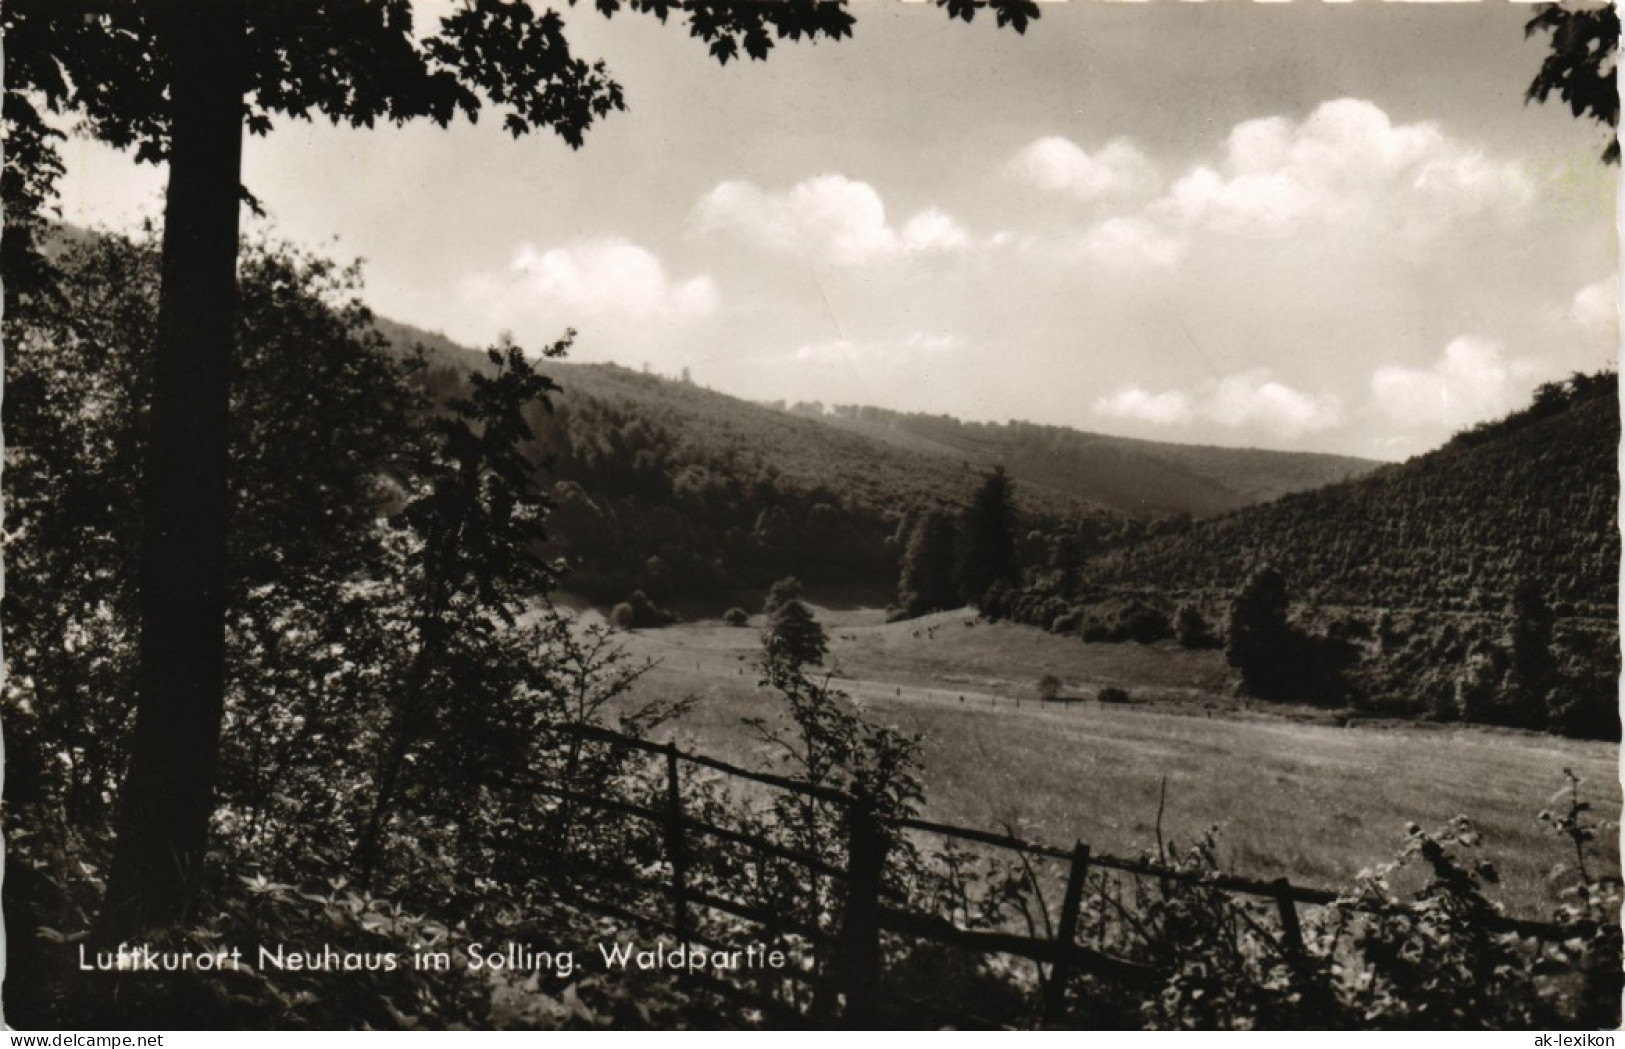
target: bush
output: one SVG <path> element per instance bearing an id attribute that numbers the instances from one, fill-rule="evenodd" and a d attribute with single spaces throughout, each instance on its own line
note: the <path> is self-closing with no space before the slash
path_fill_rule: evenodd
<path id="1" fill-rule="evenodd" d="M 736 606 L 729 609 L 724 613 L 723 619 L 726 624 L 731 627 L 745 627 L 748 623 L 748 614 L 743 609 Z"/>
<path id="2" fill-rule="evenodd" d="M 663 627 L 678 621 L 676 616 L 654 604 L 642 590 L 636 590 L 624 601 L 616 605 L 611 611 L 610 620 L 613 625 L 622 629 Z"/>
<path id="3" fill-rule="evenodd" d="M 1176 613 L 1173 626 L 1175 638 L 1182 647 L 1189 649 L 1205 649 L 1217 647 L 1218 643 L 1207 622 L 1198 609 L 1191 605 L 1187 604 L 1181 606 Z"/>
<path id="4" fill-rule="evenodd" d="M 1119 640 L 1128 640 L 1143 644 L 1149 644 L 1172 637 L 1174 632 L 1166 614 L 1159 609 L 1136 603 L 1122 613 L 1116 632 Z"/>
<path id="5" fill-rule="evenodd" d="M 1130 694 L 1127 690 L 1116 687 L 1108 687 L 1100 690 L 1097 696 L 1098 702 L 1113 704 L 1126 704 L 1132 702 Z"/>
<path id="6" fill-rule="evenodd" d="M 797 577 L 791 576 L 779 580 L 772 584 L 764 602 L 763 612 L 770 617 L 774 615 L 780 607 L 793 601 L 799 601 L 803 594 L 803 586 Z"/>

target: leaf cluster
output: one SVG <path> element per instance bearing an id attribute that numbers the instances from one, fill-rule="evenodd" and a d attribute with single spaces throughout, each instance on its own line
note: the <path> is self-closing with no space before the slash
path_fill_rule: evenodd
<path id="1" fill-rule="evenodd" d="M 1573 6 L 1550 3 L 1541 5 L 1525 26 L 1525 37 L 1548 32 L 1551 37 L 1548 53 L 1526 91 L 1525 100 L 1546 103 L 1554 93 L 1568 106 L 1576 119 L 1588 117 L 1612 129 L 1617 127 L 1620 107 L 1616 76 L 1621 17 L 1613 4 Z M 1613 134 L 1601 157 L 1606 163 L 1619 164 L 1620 144 Z"/>

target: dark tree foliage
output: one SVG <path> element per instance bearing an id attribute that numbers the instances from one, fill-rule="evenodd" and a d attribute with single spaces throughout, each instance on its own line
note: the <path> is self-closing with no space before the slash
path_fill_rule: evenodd
<path id="1" fill-rule="evenodd" d="M 786 705 L 790 725 L 782 727 L 766 716 L 746 720 L 795 777 L 807 783 L 845 791 L 871 804 L 879 816 L 904 817 L 915 814 L 924 792 L 920 760 L 920 737 L 873 723 L 856 710 L 846 694 L 830 686 L 830 674 L 815 676 L 828 651 L 823 627 L 802 601 L 791 599 L 778 608 L 764 635 L 761 659 L 762 685 L 772 690 Z M 779 794 L 774 803 L 778 823 L 804 851 L 834 860 L 842 854 L 844 829 L 828 809 L 807 795 Z M 812 900 L 802 891 L 796 906 L 808 909 L 811 920 L 822 920 L 837 900 L 815 881 Z M 902 839 L 890 830 L 894 846 Z"/>
<path id="2" fill-rule="evenodd" d="M 79 688 L 84 666 L 101 667 L 96 714 L 105 729 L 127 718 L 132 669 L 128 626 L 135 613 L 135 549 L 139 528 L 139 480 L 150 394 L 159 258 L 153 245 L 106 237 L 67 241 L 53 253 L 59 277 L 53 297 L 35 300 L 6 316 L 8 566 L 15 583 L 5 595 L 10 696 L 20 707 L 62 722 L 44 735 L 65 743 L 89 727 L 77 720 L 84 709 L 57 690 Z M 354 298 L 356 273 L 263 241 L 247 247 L 242 263 L 241 368 L 230 435 L 230 478 L 240 507 L 227 554 L 231 644 L 237 646 L 293 607 L 320 621 L 337 599 L 345 580 L 376 568 L 382 548 L 374 523 L 393 493 L 384 468 L 402 447 L 411 395 L 370 327 L 370 314 Z M 123 745 L 124 732 L 96 730 L 93 751 Z M 12 755 L 21 768 L 35 751 L 19 744 Z M 7 729 L 20 734 L 31 720 L 21 715 Z M 228 673 L 229 684 L 248 668 L 238 661 Z M 86 803 L 115 787 L 98 783 Z M 83 767 L 105 768 L 118 762 L 95 760 Z M 349 451 L 334 457 L 334 441 Z M 75 814 L 92 823 L 89 809 Z"/>
<path id="3" fill-rule="evenodd" d="M 1520 582 L 1513 593 L 1508 612 L 1510 623 L 1509 654 L 1509 683 L 1517 706 L 1527 714 L 1527 722 L 1537 726 L 1543 722 L 1548 692 L 1558 681 L 1558 664 L 1553 650 L 1555 618 L 1544 597 L 1543 588 L 1537 579 L 1529 578 Z"/>
<path id="4" fill-rule="evenodd" d="M 1554 94 L 1567 105 L 1576 119 L 1589 117 L 1613 130 L 1618 127 L 1619 99 L 1617 84 L 1617 56 L 1620 32 L 1620 16 L 1612 2 L 1588 6 L 1566 6 L 1554 3 L 1541 5 L 1525 27 L 1526 37 L 1545 32 L 1551 35 L 1550 50 L 1526 92 L 1526 100 L 1544 103 Z M 1610 140 L 1602 155 L 1604 162 L 1618 164 L 1621 156 L 1618 136 L 1610 133 Z"/>
<path id="5" fill-rule="evenodd" d="M 810 667 L 821 666 L 827 654 L 827 638 L 822 626 L 807 607 L 798 599 L 791 598 L 778 605 L 770 615 L 764 639 L 765 657 L 771 667 L 779 668 L 785 674 L 798 673 Z"/>
<path id="6" fill-rule="evenodd" d="M 957 558 L 957 573 L 961 598 L 968 603 L 980 604 L 990 588 L 996 584 L 1013 585 L 1021 582 L 1016 550 L 1018 528 L 1013 498 L 1013 484 L 1002 467 L 996 467 L 985 479 L 962 515 Z"/>
<path id="7" fill-rule="evenodd" d="M 488 709 L 480 683 L 502 675 L 487 638 L 499 606 L 543 583 L 512 539 L 532 535 L 530 473 L 495 445 L 518 436 L 491 410 L 494 386 L 528 397 L 535 382 L 493 379 L 493 390 L 469 401 L 481 434 L 459 433 L 459 407 L 434 417 L 372 328 L 370 313 L 355 300 L 356 273 L 279 246 L 256 242 L 243 251 L 238 338 L 243 349 L 226 462 L 240 517 L 227 552 L 223 743 L 215 815 L 229 831 L 232 863 L 257 854 L 311 870 L 333 870 L 334 850 L 361 822 L 375 739 L 396 719 L 389 704 L 417 704 L 415 688 L 446 677 L 448 660 L 463 651 L 482 674 L 461 674 L 460 734 Z M 134 740 L 140 460 L 147 440 L 160 262 L 155 246 L 104 237 L 69 240 L 55 249 L 56 290 L 5 316 L 7 399 L 5 403 L 8 586 L 3 610 L 8 669 L 4 699 L 8 749 L 7 834 L 22 842 L 5 893 L 19 971 L 34 969 L 33 931 L 42 923 L 75 929 L 93 903 L 78 890 L 103 886 L 113 845 L 109 805 Z M 432 763 L 424 759 L 396 781 L 414 792 Z M 29 996 L 7 981 L 8 1006 Z M 429 635 L 441 637 L 433 659 L 423 655 Z"/>
<path id="8" fill-rule="evenodd" d="M 1216 640 L 1200 610 L 1188 603 L 1179 607 L 1174 617 L 1173 628 L 1176 639 L 1183 648 L 1198 649 L 1214 647 Z"/>
<path id="9" fill-rule="evenodd" d="M 961 603 L 956 574 L 957 531 L 953 517 L 944 510 L 934 509 L 926 512 L 916 522 L 903 557 L 899 586 L 898 601 L 905 614 L 912 616 L 958 607 Z"/>
<path id="10" fill-rule="evenodd" d="M 1505 630 L 1501 636 L 1476 638 L 1457 677 L 1456 705 L 1462 718 L 1604 739 L 1617 739 L 1619 732 L 1615 676 L 1606 672 L 1612 657 L 1596 650 L 1591 639 L 1561 643 L 1556 614 L 1546 601 L 1543 581 L 1527 576 L 1515 586 L 1505 612 Z"/>
<path id="11" fill-rule="evenodd" d="M 525 410 L 557 389 L 515 345 L 490 350 L 491 373 L 473 376 L 470 396 L 453 400 L 425 420 L 423 438 L 404 463 L 418 490 L 398 516 L 401 527 L 415 539 L 395 577 L 405 584 L 402 605 L 387 608 L 392 617 L 411 625 L 401 651 L 401 672 L 373 762 L 374 795 L 354 848 L 355 865 L 365 885 L 374 878 L 388 821 L 404 798 L 406 778 L 432 769 L 444 783 L 471 779 L 516 780 L 522 772 L 526 713 L 500 702 L 522 683 L 513 661 L 500 657 L 505 627 L 512 627 L 529 600 L 548 591 L 556 579 L 554 567 L 535 556 L 533 544 L 549 506 L 533 481 L 533 467 L 519 449 L 530 436 Z M 558 344 L 549 353 L 561 356 L 567 344 Z"/>
<path id="12" fill-rule="evenodd" d="M 611 614 L 611 620 L 614 625 L 624 629 L 647 628 L 656 628 L 669 625 L 676 621 L 676 616 L 656 605 L 642 590 L 635 590 L 622 602 L 615 605 Z"/>
<path id="13" fill-rule="evenodd" d="M 521 885 L 559 859 L 555 851 L 509 849 L 510 838 L 631 858 L 616 834 L 583 834 L 579 812 L 535 805 L 538 782 L 616 790 L 625 762 L 560 746 L 555 726 L 608 724 L 608 704 L 641 672 L 619 657 L 607 632 L 563 617 L 538 598 L 557 570 L 535 542 L 549 506 L 525 451 L 530 409 L 554 390 L 517 348 L 501 346 L 447 398 L 430 396 L 440 378 L 390 355 L 355 296 L 355 273 L 272 244 L 244 249 L 239 337 L 243 349 L 227 474 L 244 516 L 228 549 L 224 722 L 212 819 L 220 838 L 195 919 L 158 936 L 323 942 L 328 937 L 377 935 L 345 923 L 383 903 L 355 896 L 365 882 L 394 908 L 434 906 L 470 919 L 508 890 L 470 891 L 470 886 Z M 175 1018 L 179 1027 L 217 1015 L 251 1027 L 309 1009 L 273 990 L 200 999 L 182 982 L 143 980 L 144 991 L 97 983 L 72 1000 L 74 962 L 60 937 L 85 934 L 103 892 L 115 841 L 110 803 L 131 750 L 136 676 L 136 482 L 150 394 L 159 262 L 155 247 L 111 238 L 74 238 L 55 250 L 59 293 L 5 317 L 9 397 L 5 403 L 8 586 L 5 599 L 8 875 L 4 893 L 12 971 L 5 986 L 8 1019 L 37 1027 Z M 616 704 L 618 728 L 640 734 L 664 717 L 663 708 Z M 264 901 L 242 885 L 282 882 L 277 928 L 263 928 Z M 301 887 L 349 884 L 344 901 L 313 904 Z M 364 1013 L 341 1022 L 388 1022 L 372 992 L 356 991 Z M 143 1012 L 146 994 L 170 996 L 162 1012 Z M 319 991 L 321 1007 L 348 992 L 337 986 Z"/>
<path id="14" fill-rule="evenodd" d="M 1149 644 L 1172 637 L 1175 631 L 1163 609 L 1139 602 L 1133 602 L 1121 617 L 1119 627 L 1120 635 L 1112 640 L 1128 640 L 1143 644 Z"/>
<path id="15" fill-rule="evenodd" d="M 1261 693 L 1274 692 L 1276 667 L 1289 646 L 1292 631 L 1288 619 L 1288 594 L 1284 577 L 1273 567 L 1265 566 L 1255 571 L 1235 595 L 1229 607 L 1225 652 L 1227 662 L 1240 672 L 1245 686 Z"/>
<path id="16" fill-rule="evenodd" d="M 1346 700 L 1344 674 L 1353 658 L 1352 649 L 1339 638 L 1313 636 L 1290 623 L 1288 591 L 1283 574 L 1269 565 L 1257 568 L 1236 594 L 1229 607 L 1225 648 L 1226 661 L 1239 672 L 1243 690 L 1266 700 L 1335 706 Z"/>
<path id="17" fill-rule="evenodd" d="M 587 372 L 562 377 L 569 390 L 556 411 L 538 419 L 533 458 L 555 473 L 558 507 L 553 534 L 555 551 L 573 562 L 572 588 L 598 600 L 611 600 L 636 587 L 667 599 L 697 602 L 745 589 L 763 589 L 789 572 L 819 583 L 864 585 L 895 573 L 896 555 L 885 545 L 891 526 L 886 492 L 853 490 L 844 471 L 830 469 L 826 479 L 789 478 L 779 473 L 769 452 L 737 450 L 749 437 L 732 430 L 713 442 L 696 416 L 667 418 L 664 411 L 600 395 L 589 383 L 571 381 Z M 656 559 L 663 570 L 663 581 L 650 570 Z"/>
<path id="18" fill-rule="evenodd" d="M 769 589 L 764 601 L 763 612 L 771 619 L 785 606 L 793 602 L 799 602 L 803 595 L 803 586 L 800 580 L 792 575 L 775 581 Z"/>

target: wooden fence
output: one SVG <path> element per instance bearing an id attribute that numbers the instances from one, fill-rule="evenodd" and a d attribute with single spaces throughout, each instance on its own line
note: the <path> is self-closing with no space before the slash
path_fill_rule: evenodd
<path id="1" fill-rule="evenodd" d="M 971 952 L 1017 956 L 1048 967 L 1041 974 L 1043 1022 L 1060 1021 L 1070 980 L 1083 972 L 1130 987 L 1152 987 L 1162 976 L 1154 966 L 1079 944 L 1078 931 L 1086 879 L 1093 870 L 1157 879 L 1166 894 L 1172 884 L 1196 885 L 1265 901 L 1279 919 L 1276 931 L 1253 925 L 1289 961 L 1304 952 L 1298 907 L 1328 905 L 1340 899 L 1338 892 L 1293 884 L 1286 878 L 1264 881 L 1180 869 L 1153 862 L 1095 854 L 1081 840 L 1068 850 L 997 833 L 912 818 L 882 818 L 863 798 L 769 773 L 748 770 L 714 758 L 592 726 L 558 726 L 555 731 L 576 739 L 648 755 L 664 764 L 664 796 L 658 808 L 544 783 L 535 788 L 571 805 L 617 812 L 658 827 L 670 877 L 658 883 L 595 866 L 593 874 L 666 897 L 670 912 L 664 917 L 647 914 L 611 900 L 574 892 L 569 898 L 588 909 L 671 935 L 686 951 L 691 944 L 728 951 L 729 945 L 707 941 L 695 919 L 697 912 L 710 909 L 813 944 L 829 962 L 820 974 L 788 967 L 774 975 L 811 985 L 811 1007 L 804 1012 L 705 972 L 688 976 L 771 1013 L 793 1013 L 802 1022 L 870 1027 L 881 1014 L 882 932 Z M 940 915 L 916 913 L 888 898 L 883 882 L 890 831 L 913 831 L 1065 863 L 1066 879 L 1058 921 L 1047 938 L 989 929 L 965 929 Z M 680 771 L 685 764 L 840 807 L 845 818 L 844 864 L 837 866 L 818 856 L 767 838 L 716 825 L 685 811 Z M 733 843 L 843 884 L 840 927 L 833 932 L 795 917 L 706 892 L 691 879 L 693 846 L 698 837 Z M 1574 933 L 1554 925 L 1497 915 L 1487 920 L 1492 929 L 1550 941 Z"/>

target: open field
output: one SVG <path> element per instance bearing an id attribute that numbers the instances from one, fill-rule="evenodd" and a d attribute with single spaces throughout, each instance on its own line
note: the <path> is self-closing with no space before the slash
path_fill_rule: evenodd
<path id="1" fill-rule="evenodd" d="M 1358 871 L 1389 859 L 1404 840 L 1408 821 L 1431 828 L 1458 814 L 1471 818 L 1485 834 L 1484 854 L 1502 873 L 1501 897 L 1515 913 L 1540 917 L 1554 901 L 1547 875 L 1573 854 L 1536 819 L 1572 767 L 1596 816 L 1616 824 L 1621 802 L 1616 747 L 1605 744 L 1479 728 L 1391 723 L 1342 725 L 1237 708 L 1219 652 L 1187 652 L 1170 645 L 1087 645 L 1018 626 L 966 624 L 968 613 L 884 625 L 878 612 L 821 612 L 841 687 L 875 718 L 924 735 L 928 818 L 991 829 L 1007 825 L 1024 837 L 1064 845 L 1081 838 L 1098 851 L 1130 856 L 1154 845 L 1159 788 L 1168 780 L 1163 836 L 1184 843 L 1210 826 L 1218 827 L 1221 863 L 1230 871 L 1334 888 L 1348 885 Z M 746 765 L 760 765 L 766 757 L 742 717 L 778 713 L 771 694 L 756 687 L 757 630 L 703 622 L 628 636 L 629 650 L 661 662 L 638 686 L 643 696 L 693 693 L 696 707 L 671 729 L 686 746 Z M 1033 683 L 1045 672 L 1064 681 L 1063 695 L 1090 697 L 1109 684 L 1156 702 L 1125 706 L 1092 701 L 1042 705 L 1034 699 Z M 1616 833 L 1611 827 L 1599 837 L 1596 866 L 1617 873 Z"/>

